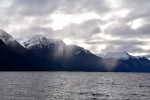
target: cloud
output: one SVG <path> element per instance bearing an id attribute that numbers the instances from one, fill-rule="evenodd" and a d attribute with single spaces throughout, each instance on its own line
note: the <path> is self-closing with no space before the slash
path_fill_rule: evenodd
<path id="1" fill-rule="evenodd" d="M 107 45 L 106 48 L 101 50 L 101 52 L 106 53 L 111 51 L 112 52 L 121 52 L 125 51 L 126 52 L 127 51 L 129 53 L 134 54 L 138 53 L 137 54 L 142 52 L 143 53 L 144 52 L 146 54 L 150 53 L 150 51 L 148 50 L 146 50 L 136 46 L 119 46 Z"/>
<path id="2" fill-rule="evenodd" d="M 149 36 L 150 36 L 150 24 L 146 24 L 136 30 L 137 34 L 139 35 L 143 35 L 144 37 L 144 35 Z"/>
<path id="3" fill-rule="evenodd" d="M 15 12 L 16 15 L 17 13 L 25 16 L 41 16 L 41 15 L 43 16 L 51 14 L 57 11 L 62 13 L 69 14 L 81 13 L 86 12 L 90 12 L 92 11 L 100 13 L 105 13 L 105 12 L 110 10 L 108 5 L 105 2 L 105 0 L 79 0 L 81 1 L 77 0 L 72 0 L 74 1 L 66 0 L 41 0 L 43 1 L 39 0 L 15 0 L 10 8 L 11 8 L 11 14 L 13 14 Z"/>
<path id="4" fill-rule="evenodd" d="M 113 24 L 106 28 L 104 31 L 105 34 L 110 35 L 114 37 L 127 38 L 135 39 L 140 37 L 141 38 L 145 38 L 150 36 L 149 32 L 150 30 L 150 24 L 147 24 L 143 25 L 140 27 L 136 29 L 132 29 L 132 27 L 131 26 L 120 23 L 116 24 Z"/>
<path id="5" fill-rule="evenodd" d="M 123 0 L 123 1 L 122 5 L 123 3 L 122 7 L 125 8 L 127 8 L 131 10 L 130 14 L 129 15 L 126 19 L 135 20 L 133 19 L 141 18 L 145 18 L 150 17 L 150 14 L 148 9 L 150 9 L 149 2 L 150 4 L 150 1 L 148 0 L 141 0 L 143 1 L 139 0 L 131 0 L 133 1 L 127 0 Z"/>
<path id="6" fill-rule="evenodd" d="M 83 41 L 84 44 L 88 44 L 92 46 L 88 48 L 91 52 L 92 50 L 94 54 L 94 52 L 96 53 L 100 53 L 115 52 L 124 52 L 122 51 L 128 52 L 134 54 L 138 54 L 143 53 L 147 54 L 150 53 L 150 48 L 145 48 L 143 47 L 142 49 L 142 46 L 146 46 L 146 47 L 150 45 L 147 41 L 131 40 L 112 40 L 100 39 L 102 40 L 93 41 L 95 42 L 87 40 Z"/>
<path id="7" fill-rule="evenodd" d="M 67 38 L 72 39 L 70 38 L 77 39 L 90 39 L 92 35 L 99 34 L 101 31 L 100 27 L 98 25 L 98 21 L 96 20 L 88 20 L 90 21 L 86 21 L 81 24 L 77 24 L 73 23 L 68 25 L 62 29 L 56 30 L 53 29 L 49 27 L 43 27 L 37 24 L 38 25 L 34 24 L 35 25 L 31 24 L 31 25 L 27 27 L 22 29 L 23 30 L 14 31 L 16 32 L 12 35 L 15 36 L 20 36 L 18 35 L 22 33 L 21 37 L 22 36 L 28 36 L 37 34 L 41 34 L 49 38 L 58 38 L 63 39 Z"/>
<path id="8" fill-rule="evenodd" d="M 62 29 L 64 30 L 60 30 L 61 35 L 63 35 L 67 34 L 68 37 L 73 37 L 71 36 L 81 39 L 91 38 L 92 35 L 100 33 L 101 31 L 100 26 L 99 28 L 97 20 L 88 20 L 90 21 L 86 21 L 81 24 L 77 25 L 79 24 L 70 24 L 67 26 Z M 62 32 L 64 33 L 61 33 Z"/>
<path id="9" fill-rule="evenodd" d="M 41 0 L 43 1 L 39 0 L 15 0 L 10 7 L 10 12 L 9 10 L 8 14 L 13 15 L 13 14 L 17 15 L 17 14 L 21 16 L 45 16 L 51 13 L 52 13 L 57 9 L 58 9 L 60 2 L 60 0 Z"/>
<path id="10" fill-rule="evenodd" d="M 150 1 L 148 0 L 106 0 L 1 0 L 0 3 L 0 28 L 3 29 L 15 37 L 26 36 L 37 34 L 41 34 L 49 38 L 69 39 L 74 43 L 82 46 L 88 49 L 94 53 L 96 52 L 119 51 L 126 51 L 130 53 L 136 52 L 137 54 L 144 53 L 149 53 L 149 48 L 147 48 L 150 42 L 149 38 L 150 36 L 150 12 L 149 14 L 150 5 L 149 7 Z M 145 48 L 142 47 L 145 46 Z"/>
<path id="11" fill-rule="evenodd" d="M 53 29 L 51 28 L 42 27 L 38 26 L 32 26 L 28 27 L 24 29 L 16 31 L 17 32 L 12 35 L 13 36 L 17 38 L 21 36 L 20 35 L 23 37 L 35 35 L 40 34 L 44 36 L 47 36 L 48 33 L 49 38 L 53 38 L 55 34 L 54 33 Z"/>
<path id="12" fill-rule="evenodd" d="M 109 45 L 107 44 L 112 45 L 118 45 L 119 47 L 119 45 L 123 46 L 121 45 L 126 46 L 140 45 L 146 45 L 147 43 L 148 42 L 134 40 L 127 40 L 129 41 L 123 40 L 108 40 L 104 39 L 100 41 L 89 42 L 91 41 L 84 42 L 87 44 L 93 44 L 91 45 L 97 44 L 95 45 L 100 44 L 104 44 Z"/>

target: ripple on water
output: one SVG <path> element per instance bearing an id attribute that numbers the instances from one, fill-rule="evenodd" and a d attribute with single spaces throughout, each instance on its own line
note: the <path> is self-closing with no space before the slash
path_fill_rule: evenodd
<path id="1" fill-rule="evenodd" d="M 123 99 L 127 100 L 138 99 L 145 99 L 149 100 L 150 98 L 150 84 L 149 86 L 150 80 L 150 74 L 148 73 L 111 73 L 95 72 L 97 73 L 91 72 L 0 72 L 0 100 L 58 100 L 56 99 L 65 100 L 77 100 L 81 99 L 88 100 L 94 99 L 92 100 L 111 99 Z"/>

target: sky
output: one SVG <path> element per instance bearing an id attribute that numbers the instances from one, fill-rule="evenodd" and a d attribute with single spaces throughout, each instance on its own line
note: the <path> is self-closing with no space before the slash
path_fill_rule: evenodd
<path id="1" fill-rule="evenodd" d="M 40 34 L 48 38 L 55 39 L 61 39 L 67 44 L 75 44 L 89 50 L 93 53 L 119 52 L 125 51 L 133 55 L 150 55 L 150 10 L 149 12 L 150 6 L 150 0 L 0 0 L 0 29 L 4 30 L 15 38 L 21 37 L 32 36 L 30 35 Z"/>

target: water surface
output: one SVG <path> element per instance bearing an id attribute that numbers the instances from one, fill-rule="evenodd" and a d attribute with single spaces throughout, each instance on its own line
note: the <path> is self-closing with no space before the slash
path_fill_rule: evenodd
<path id="1" fill-rule="evenodd" d="M 150 73 L 113 73 L 93 72 L 0 72 L 0 100 L 58 100 L 80 100 L 78 99 L 86 100 L 90 100 L 109 99 L 139 99 L 150 100 Z"/>

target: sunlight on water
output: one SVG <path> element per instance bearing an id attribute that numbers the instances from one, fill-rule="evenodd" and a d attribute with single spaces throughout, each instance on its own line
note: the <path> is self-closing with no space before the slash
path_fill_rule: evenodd
<path id="1" fill-rule="evenodd" d="M 99 72 L 95 73 L 85 72 L 0 72 L 0 100 L 58 100 L 56 99 L 65 100 L 75 100 L 84 99 L 88 100 L 95 99 L 97 100 L 102 99 L 145 99 L 149 100 L 150 98 L 150 74 L 148 73 L 103 73 Z"/>

